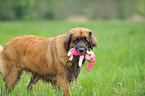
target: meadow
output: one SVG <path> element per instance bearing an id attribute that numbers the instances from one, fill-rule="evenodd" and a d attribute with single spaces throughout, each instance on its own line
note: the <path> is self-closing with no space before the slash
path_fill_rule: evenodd
<path id="1" fill-rule="evenodd" d="M 43 37 L 54 37 L 60 34 L 67 32 L 72 28 L 79 27 L 83 27 L 88 28 L 92 30 L 94 35 L 98 41 L 98 46 L 93 50 L 95 53 L 97 62 L 88 73 L 86 69 L 87 61 L 82 69 L 77 81 L 76 85 L 72 83 L 70 84 L 70 88 L 73 96 L 145 96 L 145 22 L 120 21 L 93 21 L 81 23 L 70 22 L 64 21 L 8 21 L 2 22 L 0 22 L 0 43 L 2 46 L 11 39 L 20 35 L 27 34 L 35 35 Z M 30 80 L 31 74 L 24 72 L 23 73 L 19 82 L 15 87 L 13 91 L 8 96 L 33 96 L 33 92 L 27 92 L 27 86 Z M 61 92 L 56 90 L 52 88 L 51 84 L 40 81 L 36 84 L 34 90 L 37 96 L 64 96 Z M 5 96 L 6 94 L 5 83 L 3 83 L 2 76 L 0 76 L 0 96 Z"/>

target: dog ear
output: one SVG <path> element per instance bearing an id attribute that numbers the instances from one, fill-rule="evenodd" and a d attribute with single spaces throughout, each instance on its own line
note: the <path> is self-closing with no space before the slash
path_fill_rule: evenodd
<path id="1" fill-rule="evenodd" d="M 65 47 L 67 51 L 69 50 L 71 41 L 72 39 L 72 34 L 68 34 L 68 32 L 65 37 Z"/>
<path id="2" fill-rule="evenodd" d="M 94 46 L 95 48 L 98 44 L 97 40 L 96 39 L 93 35 L 92 32 L 89 32 L 90 40 L 90 47 L 92 50 Z"/>

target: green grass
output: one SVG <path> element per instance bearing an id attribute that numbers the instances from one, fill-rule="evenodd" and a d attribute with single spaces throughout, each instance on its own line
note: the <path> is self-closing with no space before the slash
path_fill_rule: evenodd
<path id="1" fill-rule="evenodd" d="M 70 88 L 73 96 L 130 96 L 141 96 L 145 95 L 145 22 L 113 21 L 104 22 L 99 21 L 95 21 L 83 23 L 76 23 L 61 21 L 34 21 L 36 22 L 28 21 L 13 21 L 9 22 L 0 22 L 0 44 L 4 45 L 8 41 L 17 36 L 24 34 L 31 34 L 40 36 L 45 37 L 54 37 L 65 32 L 66 32 L 72 28 L 77 27 L 84 27 L 88 28 L 92 30 L 94 35 L 98 41 L 98 47 L 93 50 L 95 53 L 97 62 L 93 68 L 88 73 L 85 67 L 86 67 L 87 61 L 85 65 L 84 65 L 78 78 L 77 84 L 75 86 L 72 82 L 70 85 Z M 10 96 L 32 96 L 33 92 L 29 93 L 27 90 L 27 86 L 30 80 L 31 75 L 29 73 L 25 73 L 21 75 L 21 79 L 14 89 L 10 94 Z M 37 96 L 55 96 L 63 95 L 62 93 L 56 90 L 52 89 L 51 84 L 40 81 L 36 85 L 34 89 Z M 5 85 L 2 80 L 2 76 L 0 76 L 0 95 L 2 96 L 6 95 Z"/>

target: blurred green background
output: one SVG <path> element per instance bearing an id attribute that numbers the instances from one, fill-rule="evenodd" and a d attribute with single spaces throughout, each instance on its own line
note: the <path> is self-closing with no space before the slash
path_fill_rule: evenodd
<path id="1" fill-rule="evenodd" d="M 0 20 L 47 20 L 45 19 L 54 20 L 71 20 L 75 19 L 77 21 L 78 19 L 85 20 L 91 19 L 92 20 L 101 19 L 106 20 L 118 19 L 130 19 L 141 20 L 144 18 L 145 14 L 145 1 L 143 0 L 0 0 Z"/>

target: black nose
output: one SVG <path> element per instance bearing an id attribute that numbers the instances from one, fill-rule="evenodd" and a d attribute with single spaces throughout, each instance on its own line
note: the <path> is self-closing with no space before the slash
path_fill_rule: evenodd
<path id="1" fill-rule="evenodd" d="M 85 51 L 85 49 L 83 48 L 79 48 L 79 53 L 84 53 Z"/>

